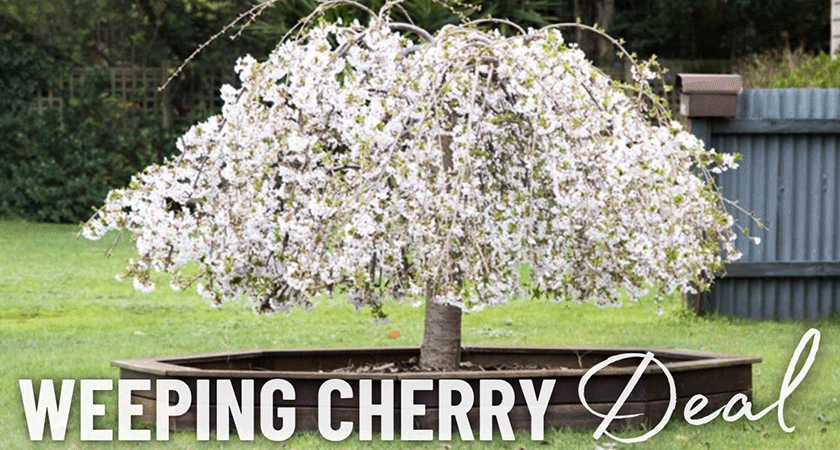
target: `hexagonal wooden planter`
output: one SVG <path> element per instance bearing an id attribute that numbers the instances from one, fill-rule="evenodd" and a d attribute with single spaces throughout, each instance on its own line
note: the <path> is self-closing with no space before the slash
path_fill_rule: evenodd
<path id="1" fill-rule="evenodd" d="M 123 379 L 151 379 L 152 390 L 132 392 L 132 403 L 143 405 L 142 423 L 155 424 L 155 379 L 180 379 L 188 385 L 195 400 L 197 380 L 210 380 L 210 399 L 215 398 L 215 379 L 231 379 L 236 396 L 241 396 L 240 382 L 244 379 L 254 379 L 254 408 L 259 409 L 261 386 L 268 380 L 278 378 L 289 381 L 295 388 L 295 400 L 282 400 L 278 392 L 273 406 L 294 406 L 296 414 L 296 431 L 318 430 L 318 391 L 324 381 L 339 378 L 345 380 L 352 386 L 355 395 L 347 400 L 332 396 L 331 419 L 334 428 L 342 421 L 351 421 L 358 430 L 359 380 L 395 380 L 395 423 L 398 432 L 400 423 L 399 381 L 407 379 L 432 379 L 435 391 L 416 391 L 413 403 L 425 405 L 426 414 L 415 419 L 416 428 L 437 430 L 438 380 L 460 379 L 470 384 L 475 394 L 475 402 L 468 415 L 472 427 L 477 430 L 479 410 L 479 380 L 484 379 L 505 380 L 514 388 L 515 403 L 508 416 L 514 429 L 527 429 L 531 426 L 530 415 L 518 380 L 531 379 L 538 393 L 543 380 L 552 379 L 556 381 L 545 416 L 545 427 L 595 427 L 603 420 L 585 409 L 578 396 L 578 385 L 588 369 L 614 355 L 630 352 L 641 353 L 651 350 L 673 376 L 678 400 L 674 417 L 680 417 L 683 406 L 692 395 L 703 394 L 710 400 L 704 412 L 709 412 L 722 406 L 736 393 L 752 395 L 752 364 L 760 362 L 761 358 L 714 354 L 687 350 L 628 348 L 464 347 L 461 360 L 477 365 L 528 367 L 536 365 L 544 369 L 405 373 L 346 373 L 332 370 L 353 365 L 380 365 L 419 357 L 419 349 L 415 347 L 239 351 L 189 356 L 113 361 Z M 669 402 L 669 385 L 664 372 L 652 363 L 629 395 L 619 414 L 642 414 L 632 418 L 613 421 L 611 428 L 658 423 L 665 413 Z M 610 410 L 626 386 L 641 360 L 633 358 L 609 366 L 597 372 L 586 384 L 585 397 L 592 409 L 605 414 Z M 176 429 L 194 429 L 196 425 L 196 406 L 194 402 L 187 413 L 170 420 L 170 426 Z M 374 404 L 379 402 L 379 382 L 373 381 Z M 209 417 L 211 427 L 215 426 L 215 408 L 211 401 Z M 374 430 L 379 428 L 378 418 L 374 418 Z M 258 423 L 260 415 L 257 410 L 254 416 Z"/>

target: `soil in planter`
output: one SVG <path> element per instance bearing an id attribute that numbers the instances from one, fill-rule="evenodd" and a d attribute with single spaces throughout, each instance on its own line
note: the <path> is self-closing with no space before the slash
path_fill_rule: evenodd
<path id="1" fill-rule="evenodd" d="M 330 373 L 413 373 L 443 371 L 426 368 L 419 365 L 418 358 L 412 358 L 402 361 L 390 362 L 382 364 L 366 364 L 350 365 L 331 370 Z M 492 372 L 497 371 L 520 370 L 545 370 L 551 368 L 558 368 L 543 365 L 529 364 L 525 365 L 512 363 L 494 364 L 478 364 L 468 361 L 464 361 L 459 364 L 459 371 Z"/>

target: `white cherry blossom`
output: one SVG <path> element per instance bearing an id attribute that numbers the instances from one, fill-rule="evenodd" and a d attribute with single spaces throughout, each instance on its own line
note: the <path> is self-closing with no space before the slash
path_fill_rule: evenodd
<path id="1" fill-rule="evenodd" d="M 172 273 L 175 288 L 195 284 L 200 294 L 216 303 L 246 294 L 260 312 L 307 306 L 318 294 L 342 292 L 356 306 L 372 306 L 377 313 L 382 299 L 429 297 L 472 311 L 519 296 L 613 304 L 625 293 L 635 300 L 652 284 L 665 290 L 705 288 L 726 257 L 735 257 L 733 221 L 708 173 L 734 166 L 735 161 L 707 149 L 676 122 L 658 119 L 646 97 L 616 84 L 587 61 L 579 49 L 564 42 L 559 30 L 548 28 L 510 37 L 468 25 L 442 28 L 430 42 L 418 43 L 409 35 L 393 31 L 387 18 L 374 18 L 368 26 L 321 23 L 308 28 L 299 38 L 283 41 L 263 63 L 246 55 L 235 64 L 242 87 L 224 86 L 222 114 L 196 125 L 178 140 L 178 155 L 137 175 L 127 188 L 112 191 L 99 213 L 84 226 L 85 237 L 96 239 L 113 229 L 132 232 L 139 256 L 126 270 L 138 290 L 151 290 L 150 270 Z M 635 70 L 642 93 L 653 75 L 648 65 Z M 191 262 L 199 267 L 197 275 L 182 274 Z"/>

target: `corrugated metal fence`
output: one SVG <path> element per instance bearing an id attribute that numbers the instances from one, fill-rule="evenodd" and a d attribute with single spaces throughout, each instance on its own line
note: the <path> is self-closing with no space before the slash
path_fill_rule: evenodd
<path id="1" fill-rule="evenodd" d="M 727 272 L 704 298 L 704 308 L 710 311 L 753 318 L 811 319 L 840 314 L 840 89 L 777 89 L 773 90 L 746 90 L 738 97 L 738 115 L 733 119 L 692 119 L 692 131 L 718 151 L 742 153 L 743 158 L 738 169 L 721 175 L 719 181 L 725 197 L 737 201 L 744 210 L 754 212 L 768 229 L 758 230 L 746 214 L 736 213 L 736 220 L 761 239 L 759 246 L 739 237 L 739 248 L 743 253 L 742 260 L 727 267 Z"/>

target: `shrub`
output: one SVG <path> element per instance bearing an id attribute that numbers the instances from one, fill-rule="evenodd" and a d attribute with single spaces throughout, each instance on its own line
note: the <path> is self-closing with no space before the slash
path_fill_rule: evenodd
<path id="1" fill-rule="evenodd" d="M 785 49 L 755 55 L 743 64 L 740 71 L 746 88 L 840 88 L 840 59 L 833 61 L 827 53 L 821 53 L 815 55 L 806 53 L 801 49 L 795 50 Z"/>
<path id="2" fill-rule="evenodd" d="M 21 24 L 10 17 L 0 14 L 0 73 L 0 111 L 6 113 L 19 111 L 25 108 L 38 91 L 47 89 L 50 83 L 50 74 L 63 70 L 63 65 L 50 55 L 47 49 L 36 44 L 33 36 L 29 35 Z"/>
<path id="3" fill-rule="evenodd" d="M 150 164 L 161 161 L 164 155 L 174 149 L 175 133 L 162 128 L 159 118 L 143 114 L 135 105 L 120 102 L 104 93 L 99 77 L 94 77 L 86 82 L 75 97 L 64 99 L 63 106 L 50 109 L 41 114 L 25 108 L 0 115 L 0 216 L 15 217 L 52 222 L 77 222 L 87 219 L 92 213 L 92 207 L 102 202 L 110 188 L 126 184 L 133 173 Z"/>

